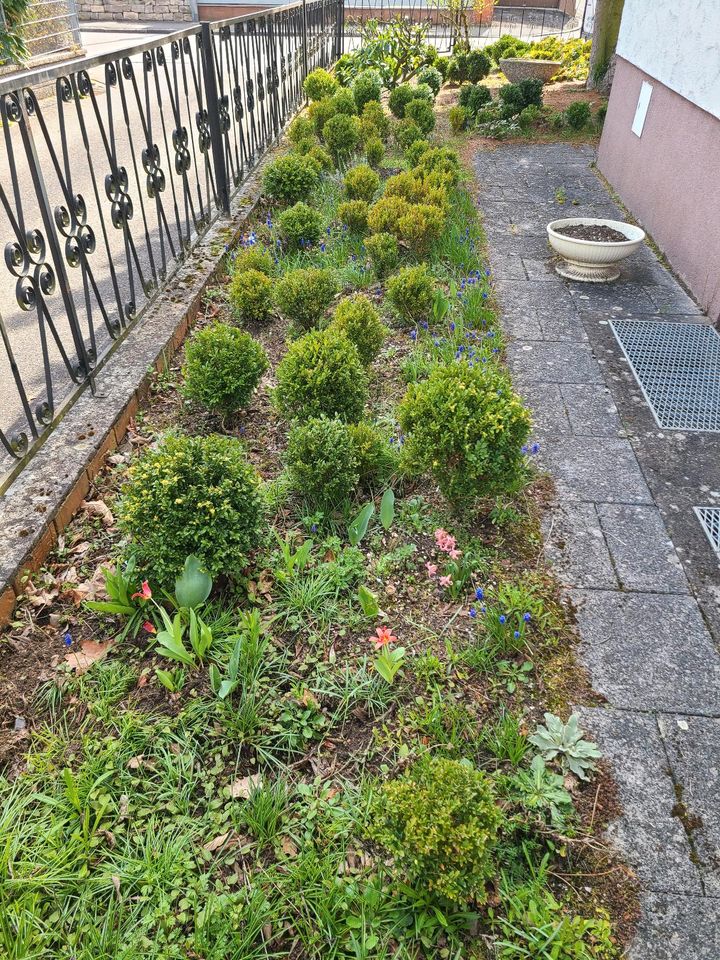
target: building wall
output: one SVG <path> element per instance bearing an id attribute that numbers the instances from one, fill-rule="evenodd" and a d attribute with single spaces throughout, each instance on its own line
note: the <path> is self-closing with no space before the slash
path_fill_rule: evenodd
<path id="1" fill-rule="evenodd" d="M 78 17 L 82 21 L 94 20 L 135 21 L 152 21 L 185 22 L 193 19 L 189 0 L 77 0 Z"/>
<path id="2" fill-rule="evenodd" d="M 651 234 L 678 274 L 713 320 L 720 320 L 720 119 L 660 82 L 653 76 L 619 55 L 598 157 L 598 166 L 631 212 Z M 649 82 L 653 89 L 642 133 L 639 138 L 631 129 L 643 80 Z M 683 82 L 692 82 L 697 91 L 707 88 L 701 71 L 695 64 L 682 72 Z M 660 62 L 675 61 L 669 54 Z"/>

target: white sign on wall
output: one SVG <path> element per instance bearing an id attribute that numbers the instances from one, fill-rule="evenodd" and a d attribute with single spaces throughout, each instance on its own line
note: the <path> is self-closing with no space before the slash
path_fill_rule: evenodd
<path id="1" fill-rule="evenodd" d="M 641 137 L 650 102 L 653 88 L 650 83 L 643 81 L 641 87 L 635 114 L 631 129 L 636 136 Z"/>

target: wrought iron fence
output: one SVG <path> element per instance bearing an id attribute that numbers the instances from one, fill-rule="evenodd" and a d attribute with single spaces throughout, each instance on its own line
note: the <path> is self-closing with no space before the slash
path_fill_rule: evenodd
<path id="1" fill-rule="evenodd" d="M 30 72 L 19 81 L 0 81 L 0 242 L 4 241 L 4 270 L 0 272 L 0 474 L 14 475 L 78 393 L 88 385 L 115 345 L 152 302 L 212 222 L 229 211 L 231 198 L 301 104 L 303 78 L 314 66 L 327 66 L 339 55 L 342 42 L 342 0 L 310 0 L 242 17 L 202 24 L 106 55 Z"/>

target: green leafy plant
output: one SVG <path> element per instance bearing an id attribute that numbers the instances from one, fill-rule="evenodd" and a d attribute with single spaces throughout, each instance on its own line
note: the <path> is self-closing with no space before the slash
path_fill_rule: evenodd
<path id="1" fill-rule="evenodd" d="M 362 119 L 372 126 L 381 140 L 386 140 L 390 131 L 390 120 L 380 103 L 374 100 L 365 104 L 362 113 Z"/>
<path id="2" fill-rule="evenodd" d="M 191 555 L 186 558 L 181 575 L 175 580 L 175 599 L 180 608 L 196 609 L 204 604 L 211 592 L 213 583 L 212 578 L 203 567 L 201 562 L 195 555 Z"/>
<path id="3" fill-rule="evenodd" d="M 193 668 L 202 663 L 213 642 L 213 636 L 211 628 L 203 622 L 192 607 L 188 610 L 188 622 L 186 623 L 182 611 L 177 612 L 172 619 L 163 607 L 157 606 L 165 628 L 158 632 L 155 637 L 156 652 L 164 658 L 178 661 L 184 665 Z M 189 649 L 185 644 L 186 631 L 190 645 Z"/>
<path id="4" fill-rule="evenodd" d="M 337 112 L 336 105 L 332 97 L 328 96 L 318 101 L 311 103 L 308 112 L 308 117 L 312 122 L 314 131 L 318 137 L 322 137 L 325 125 L 331 117 L 335 116 Z"/>
<path id="5" fill-rule="evenodd" d="M 419 258 L 425 256 L 432 244 L 440 238 L 445 225 L 445 216 L 440 208 L 431 204 L 414 204 L 399 218 L 398 225 L 400 235 L 414 254 Z"/>
<path id="6" fill-rule="evenodd" d="M 310 148 L 306 156 L 315 163 L 321 171 L 328 171 L 333 170 L 335 165 L 332 157 L 323 147 L 318 144 Z"/>
<path id="7" fill-rule="evenodd" d="M 122 641 L 129 633 L 136 637 L 144 617 L 142 603 L 135 603 L 135 599 L 142 598 L 142 591 L 136 591 L 138 583 L 136 558 L 131 556 L 123 566 L 118 563 L 114 569 L 102 568 L 105 591 L 110 599 L 106 601 L 85 601 L 85 608 L 96 612 L 124 617 L 128 620 L 117 638 Z"/>
<path id="8" fill-rule="evenodd" d="M 345 162 L 354 154 L 360 141 L 359 123 L 357 118 L 343 114 L 336 114 L 328 119 L 323 127 L 322 135 L 329 151 L 337 163 Z"/>
<path id="9" fill-rule="evenodd" d="M 352 91 L 344 88 L 339 88 L 332 97 L 332 100 L 336 113 L 351 116 L 357 115 L 358 109 Z"/>
<path id="10" fill-rule="evenodd" d="M 400 196 L 387 195 L 380 198 L 370 208 L 368 216 L 368 226 L 373 233 L 386 233 L 395 235 L 399 232 L 398 222 L 401 216 L 408 212 L 410 205 L 406 199 Z"/>
<path id="11" fill-rule="evenodd" d="M 423 138 L 413 142 L 405 151 L 405 158 L 410 168 L 416 167 L 420 161 L 421 156 L 428 150 L 431 148 L 430 142 L 426 139 Z"/>
<path id="12" fill-rule="evenodd" d="M 338 217 L 341 223 L 346 226 L 351 232 L 361 234 L 367 231 L 369 207 L 367 202 L 363 200 L 350 200 L 342 202 L 338 206 Z"/>
<path id="13" fill-rule="evenodd" d="M 293 488 L 312 501 L 322 504 L 331 504 L 343 501 L 357 485 L 359 478 L 353 443 L 346 424 L 339 420 L 321 417 L 311 418 L 304 422 L 294 424 L 290 431 L 287 455 L 287 464 Z"/>
<path id="14" fill-rule="evenodd" d="M 460 106 L 466 110 L 468 117 L 475 118 L 480 110 L 492 102 L 492 96 L 489 88 L 479 84 L 465 84 L 460 88 L 458 100 Z"/>
<path id="15" fill-rule="evenodd" d="M 366 158 L 369 165 L 374 168 L 378 167 L 382 161 L 385 153 L 385 148 L 379 136 L 371 136 L 364 140 L 364 146 Z"/>
<path id="16" fill-rule="evenodd" d="M 350 169 L 345 177 L 344 183 L 347 194 L 351 199 L 370 201 L 378 189 L 380 184 L 380 180 L 376 172 L 368 165 L 362 164 Z"/>
<path id="17" fill-rule="evenodd" d="M 346 337 L 334 330 L 310 332 L 292 344 L 277 369 L 276 402 L 281 412 L 289 418 L 303 418 L 325 416 L 331 418 L 338 417 L 349 422 L 356 422 L 361 418 L 368 394 L 367 377 L 356 348 Z"/>
<path id="18" fill-rule="evenodd" d="M 579 100 L 572 103 L 564 110 L 564 114 L 567 125 L 575 131 L 579 131 L 587 127 L 590 123 L 592 116 L 590 104 L 586 101 Z"/>
<path id="19" fill-rule="evenodd" d="M 365 239 L 366 252 L 377 278 L 383 278 L 395 269 L 399 261 L 400 254 L 397 239 L 392 234 L 385 232 L 379 232 Z"/>
<path id="20" fill-rule="evenodd" d="M 409 884 L 456 903 L 465 903 L 471 900 L 482 902 L 486 899 L 486 883 L 492 873 L 491 851 L 502 819 L 489 779 L 469 763 L 436 757 L 426 757 L 419 761 L 401 778 L 383 784 L 373 802 L 370 834 L 393 858 L 395 871 Z"/>
<path id="21" fill-rule="evenodd" d="M 419 98 L 415 98 L 408 103 L 405 108 L 405 119 L 414 122 L 420 130 L 424 137 L 433 130 L 435 126 L 435 117 L 432 105 L 424 99 Z"/>
<path id="22" fill-rule="evenodd" d="M 448 119 L 450 123 L 451 129 L 454 134 L 458 134 L 466 128 L 469 117 L 467 110 L 461 106 L 457 105 L 452 107 L 448 113 Z"/>
<path id="23" fill-rule="evenodd" d="M 392 89 L 400 82 L 412 76 L 426 58 L 428 24 L 414 22 L 411 18 L 398 16 L 386 21 L 373 18 L 359 24 L 361 42 L 359 48 L 346 59 L 344 67 L 345 72 L 352 76 L 369 68 L 375 69 L 380 73 L 384 86 Z"/>
<path id="24" fill-rule="evenodd" d="M 171 670 L 167 670 L 160 668 L 156 668 L 155 673 L 157 678 L 160 682 L 170 693 L 175 694 L 180 693 L 184 687 L 187 678 L 185 670 L 181 667 Z"/>
<path id="25" fill-rule="evenodd" d="M 588 774 L 596 769 L 595 763 L 602 755 L 595 743 L 584 739 L 584 733 L 579 726 L 579 716 L 573 713 L 566 724 L 559 717 L 551 713 L 544 713 L 545 725 L 539 725 L 529 741 L 539 749 L 544 760 L 548 762 L 556 761 L 564 772 L 570 772 L 582 780 L 588 780 Z"/>
<path id="26" fill-rule="evenodd" d="M 381 321 L 379 313 L 365 294 L 356 294 L 340 302 L 334 312 L 330 327 L 345 335 L 355 346 L 362 363 L 368 366 L 377 356 L 387 335 L 387 329 Z"/>
<path id="27" fill-rule="evenodd" d="M 512 795 L 525 811 L 540 818 L 543 822 L 547 820 L 554 829 L 564 830 L 573 809 L 572 797 L 565 787 L 563 776 L 548 769 L 541 755 L 536 755 L 531 762 L 529 770 L 521 770 L 508 778 L 508 784 Z"/>
<path id="28" fill-rule="evenodd" d="M 265 194 L 273 199 L 286 203 L 294 203 L 308 199 L 318 183 L 318 174 L 315 165 L 305 157 L 295 153 L 287 153 L 268 164 L 263 175 L 263 187 Z"/>
<path id="29" fill-rule="evenodd" d="M 183 391 L 186 397 L 212 412 L 227 416 L 247 406 L 268 365 L 267 356 L 262 346 L 248 333 L 226 324 L 217 323 L 194 334 L 187 345 L 183 374 L 185 381 Z"/>
<path id="30" fill-rule="evenodd" d="M 319 211 L 303 202 L 298 202 L 281 213 L 278 219 L 279 232 L 287 249 L 293 249 L 309 247 L 317 243 L 322 235 L 323 229 L 323 217 Z"/>
<path id="31" fill-rule="evenodd" d="M 389 488 L 384 493 L 381 500 L 380 513 L 380 518 L 382 525 L 385 530 L 389 530 L 393 523 L 395 514 L 395 495 L 393 489 Z"/>
<path id="32" fill-rule="evenodd" d="M 418 124 L 410 118 L 406 118 L 398 122 L 395 126 L 393 130 L 396 142 L 401 149 L 406 150 L 415 142 L 423 138 L 423 134 Z"/>
<path id="33" fill-rule="evenodd" d="M 543 86 L 542 81 L 536 78 L 526 78 L 515 84 L 508 84 L 500 88 L 499 95 L 504 107 L 505 116 L 513 116 L 518 114 L 525 108 L 531 105 L 542 106 L 542 92 Z"/>
<path id="34" fill-rule="evenodd" d="M 388 299 L 400 317 L 411 322 L 416 322 L 429 316 L 433 304 L 435 289 L 435 285 L 426 265 L 422 264 L 417 266 L 403 268 L 389 279 L 386 294 Z"/>
<path id="35" fill-rule="evenodd" d="M 289 271 L 278 281 L 275 287 L 274 298 L 275 304 L 280 313 L 295 324 L 302 330 L 309 330 L 317 325 L 337 293 L 338 287 L 336 276 L 332 270 L 325 268 L 303 268 Z"/>
<path id="36" fill-rule="evenodd" d="M 288 129 L 288 139 L 294 145 L 307 141 L 314 141 L 314 126 L 310 118 L 304 114 L 299 114 L 291 123 Z"/>
<path id="37" fill-rule="evenodd" d="M 416 98 L 416 88 L 409 83 L 397 86 L 391 91 L 388 102 L 388 106 L 395 117 L 399 119 L 403 119 L 405 115 L 405 110 L 407 106 L 412 100 Z"/>
<path id="38" fill-rule="evenodd" d="M 353 80 L 350 88 L 352 92 L 358 112 L 362 112 L 367 102 L 380 101 L 382 90 L 382 78 L 379 72 L 372 69 L 368 69 L 358 74 Z"/>
<path id="39" fill-rule="evenodd" d="M 433 173 L 442 174 L 450 185 L 456 184 L 460 176 L 460 164 L 457 152 L 450 148 L 444 147 L 431 147 L 430 149 L 423 151 L 416 165 L 418 170 L 425 174 Z"/>
<path id="40" fill-rule="evenodd" d="M 351 545 L 356 546 L 360 543 L 366 534 L 368 529 L 369 523 L 375 511 L 375 505 L 372 500 L 362 507 L 359 512 L 348 525 L 348 538 Z"/>
<path id="41" fill-rule="evenodd" d="M 375 636 L 369 638 L 379 652 L 373 662 L 373 666 L 376 671 L 389 686 L 393 684 L 396 676 L 402 671 L 405 663 L 405 650 L 403 646 L 397 647 L 393 646 L 397 639 L 387 627 L 378 627 Z"/>
<path id="42" fill-rule="evenodd" d="M 350 433 L 352 438 L 360 481 L 360 485 L 365 488 L 371 488 L 378 484 L 386 484 L 398 470 L 398 455 L 387 432 L 371 422 L 362 421 L 356 424 L 350 424 Z"/>
<path id="43" fill-rule="evenodd" d="M 266 320 L 270 313 L 272 300 L 272 282 L 266 274 L 254 268 L 249 268 L 239 272 L 235 272 L 231 280 L 229 291 L 229 299 L 234 315 L 240 320 L 245 322 Z"/>
<path id="44" fill-rule="evenodd" d="M 418 72 L 416 76 L 418 84 L 425 84 L 431 88 L 436 97 L 439 93 L 442 85 L 443 79 L 441 72 L 434 66 L 428 65 L 421 68 Z"/>
<path id="45" fill-rule="evenodd" d="M 380 611 L 379 603 L 375 594 L 362 584 L 358 588 L 358 597 L 364 616 L 369 619 L 374 619 L 379 615 Z"/>
<path id="46" fill-rule="evenodd" d="M 304 90 L 308 98 L 312 101 L 319 101 L 326 97 L 332 96 L 338 88 L 338 82 L 328 71 L 322 68 L 318 68 L 308 73 L 303 83 Z"/>
<path id="47" fill-rule="evenodd" d="M 275 264 L 272 256 L 270 252 L 267 248 L 254 244 L 256 245 L 246 246 L 241 248 L 235 253 L 232 265 L 232 270 L 235 275 L 251 270 L 258 271 L 271 278 L 275 273 Z"/>
<path id="48" fill-rule="evenodd" d="M 171 584 L 180 573 L 188 556 L 195 555 L 211 576 L 240 573 L 246 563 L 249 550 L 255 545 L 261 516 L 261 501 L 257 474 L 248 462 L 243 445 L 235 439 L 213 435 L 195 437 L 169 434 L 155 449 L 148 449 L 130 469 L 118 508 L 120 528 L 128 535 L 139 566 L 151 574 L 159 584 Z"/>

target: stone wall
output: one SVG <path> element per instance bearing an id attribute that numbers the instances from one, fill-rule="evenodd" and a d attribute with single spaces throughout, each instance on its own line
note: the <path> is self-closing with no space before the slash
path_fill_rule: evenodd
<path id="1" fill-rule="evenodd" d="M 78 15 L 81 21 L 103 20 L 126 21 L 146 21 L 191 22 L 193 18 L 189 0 L 77 0 Z"/>

